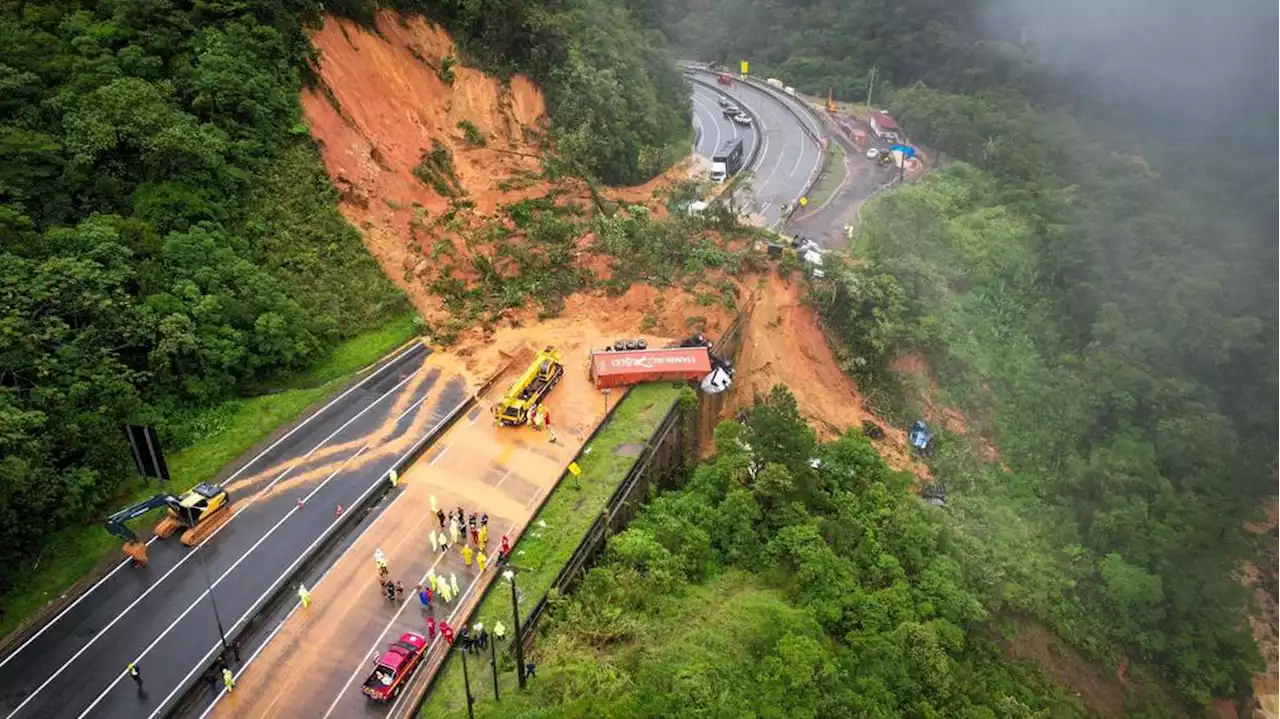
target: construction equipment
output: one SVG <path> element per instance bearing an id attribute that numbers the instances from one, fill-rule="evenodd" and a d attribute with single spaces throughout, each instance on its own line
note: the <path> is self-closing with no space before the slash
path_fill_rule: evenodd
<path id="1" fill-rule="evenodd" d="M 492 409 L 497 423 L 507 426 L 519 426 L 527 423 L 536 409 L 563 376 L 564 368 L 560 352 L 549 346 L 537 354 L 528 368 L 510 387 L 500 402 L 494 405 Z"/>
<path id="2" fill-rule="evenodd" d="M 225 489 L 209 483 L 201 483 L 182 495 L 160 494 L 114 513 L 105 520 L 104 525 L 108 532 L 125 540 L 124 552 L 142 566 L 147 566 L 145 543 L 124 523 L 163 505 L 168 508 L 163 518 L 155 525 L 154 532 L 160 539 L 167 539 L 180 529 L 185 530 L 181 537 L 182 544 L 190 547 L 197 545 L 231 517 L 229 493 Z"/>

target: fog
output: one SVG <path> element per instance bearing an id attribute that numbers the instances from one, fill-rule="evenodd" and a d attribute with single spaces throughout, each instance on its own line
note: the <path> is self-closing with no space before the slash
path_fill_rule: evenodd
<path id="1" fill-rule="evenodd" d="M 1078 92 L 1115 110 L 1183 135 L 1213 137 L 1223 142 L 1244 131 L 1253 139 L 1275 144 L 1277 109 L 1277 0 L 1227 0 L 1221 3 L 1192 0 L 991 0 L 983 14 L 986 32 L 1023 45 L 1033 59 Z"/>

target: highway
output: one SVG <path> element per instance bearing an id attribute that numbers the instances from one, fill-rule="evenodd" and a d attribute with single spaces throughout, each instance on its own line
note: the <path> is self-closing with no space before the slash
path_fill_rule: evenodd
<path id="1" fill-rule="evenodd" d="M 694 116 L 693 120 L 698 139 L 695 152 L 709 160 L 724 141 L 740 136 L 744 141 L 744 157 L 749 157 L 758 140 L 758 135 L 753 128 L 743 127 L 724 117 L 718 100 L 723 96 L 703 85 L 691 83 Z"/>
<path id="2" fill-rule="evenodd" d="M 773 227 L 781 218 L 783 205 L 793 203 L 800 197 L 809 179 L 822 165 L 824 158 L 820 145 L 806 130 L 813 132 L 817 123 L 796 106 L 800 119 L 788 109 L 783 99 L 772 93 L 741 82 L 735 78 L 731 85 L 716 87 L 756 115 L 762 146 L 756 165 L 747 169 L 754 173 L 751 183 L 755 198 L 751 211 L 759 214 L 762 226 Z M 719 113 L 715 93 L 696 83 L 691 83 L 694 90 L 695 123 L 704 127 L 709 123 L 703 108 Z M 693 76 L 704 82 L 715 83 L 716 74 L 696 69 Z M 705 128 L 699 135 L 698 152 L 702 154 L 707 141 Z"/>
<path id="3" fill-rule="evenodd" d="M 551 443 L 549 433 L 528 428 L 497 427 L 484 408 L 500 396 L 531 360 L 532 352 L 518 356 L 471 411 L 444 433 L 428 452 L 406 470 L 400 487 L 390 495 L 387 505 L 312 587 L 312 606 L 293 609 L 239 671 L 233 694 L 219 693 L 199 717 L 273 719 L 400 715 L 411 691 L 390 705 L 370 705 L 360 687 L 372 668 L 371 658 L 406 631 L 424 632 L 428 615 L 462 627 L 499 569 L 491 563 L 485 572 L 463 562 L 460 544 L 446 551 L 432 551 L 427 533 L 439 529 L 432 504 L 449 511 L 457 507 L 489 515 L 489 557 L 507 535 L 517 556 L 524 551 L 519 537 L 605 415 L 605 403 L 585 372 L 568 370 L 546 400 L 557 436 Z M 568 369 L 587 366 L 590 348 L 608 345 L 614 335 L 583 327 L 557 343 Z M 421 606 L 412 588 L 426 581 L 427 571 L 456 580 L 461 595 L 450 603 L 437 596 L 430 610 Z M 388 558 L 388 578 L 402 582 L 407 593 L 403 602 L 389 602 L 380 592 L 372 555 L 380 547 Z M 424 683 L 443 661 L 447 648 L 437 636 L 415 681 Z M 625 394 L 626 388 L 614 389 L 614 408 Z M 663 338 L 647 337 L 656 347 Z"/>
<path id="4" fill-rule="evenodd" d="M 377 484 L 417 439 L 435 431 L 470 395 L 465 380 L 427 362 L 429 349 L 416 342 L 269 445 L 222 482 L 232 494 L 234 517 L 197 548 L 187 549 L 175 538 L 149 543 L 150 567 L 142 569 L 123 562 L 0 662 L 0 717 L 60 717 L 147 718 L 160 716 L 216 654 L 220 646 L 217 617 L 228 634 L 235 634 L 254 606 L 297 567 L 303 557 L 338 520 L 336 506 L 350 506 Z M 138 687 L 125 676 L 128 662 L 137 662 L 143 683 Z M 168 490 L 185 492 L 190 482 L 175 477 Z M 157 520 L 158 512 L 134 524 Z"/>

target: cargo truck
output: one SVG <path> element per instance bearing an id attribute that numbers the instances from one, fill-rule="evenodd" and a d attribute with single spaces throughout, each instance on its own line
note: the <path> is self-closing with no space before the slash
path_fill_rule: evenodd
<path id="1" fill-rule="evenodd" d="M 741 138 L 733 138 L 724 142 L 721 147 L 712 158 L 711 180 L 718 183 L 725 182 L 729 176 L 739 171 L 743 164 L 743 143 Z"/>
<path id="2" fill-rule="evenodd" d="M 620 387 L 655 381 L 700 381 L 713 370 L 708 348 L 700 346 L 656 349 L 615 351 L 611 349 L 591 353 L 590 376 L 597 389 Z"/>

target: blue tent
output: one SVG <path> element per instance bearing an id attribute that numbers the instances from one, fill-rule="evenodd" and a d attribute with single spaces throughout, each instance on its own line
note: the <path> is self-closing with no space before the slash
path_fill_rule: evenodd
<path id="1" fill-rule="evenodd" d="M 915 157 L 917 153 L 914 147 L 898 144 L 890 146 L 890 152 L 898 151 L 903 153 L 904 157 L 911 158 Z"/>

